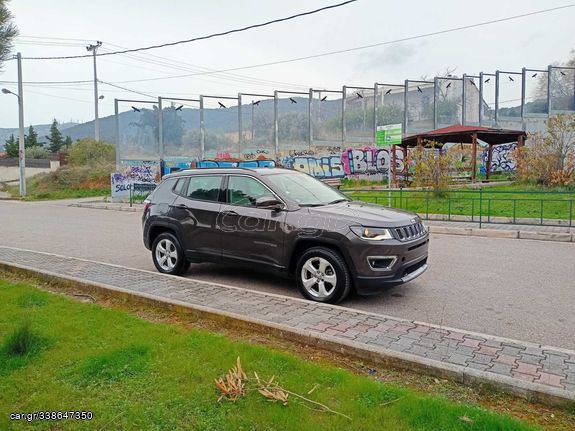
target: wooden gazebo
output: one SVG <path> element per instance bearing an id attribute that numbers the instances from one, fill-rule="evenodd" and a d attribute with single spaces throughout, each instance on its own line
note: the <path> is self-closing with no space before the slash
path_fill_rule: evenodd
<path id="1" fill-rule="evenodd" d="M 489 179 L 491 169 L 492 151 L 494 145 L 510 143 L 517 143 L 518 147 L 523 147 L 527 136 L 526 132 L 517 130 L 511 130 L 474 126 L 453 125 L 448 127 L 438 129 L 428 132 L 410 136 L 403 138 L 400 146 L 406 155 L 407 153 L 407 148 L 412 147 L 423 146 L 427 140 L 442 144 L 451 143 L 461 143 L 472 144 L 472 182 L 476 181 L 477 159 L 477 141 L 478 139 L 488 144 L 488 157 L 486 169 L 486 178 Z M 395 147 L 392 152 L 392 173 L 394 184 L 396 180 L 395 161 Z"/>

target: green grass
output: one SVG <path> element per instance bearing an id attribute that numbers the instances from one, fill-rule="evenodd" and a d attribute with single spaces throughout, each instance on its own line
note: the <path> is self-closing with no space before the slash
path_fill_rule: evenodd
<path id="1" fill-rule="evenodd" d="M 488 216 L 495 217 L 546 219 L 575 219 L 575 190 L 567 188 L 548 188 L 513 184 L 506 185 L 483 187 L 481 213 L 485 221 Z M 391 196 L 391 202 L 393 207 L 405 209 L 422 215 L 433 214 L 446 214 L 468 216 L 474 215 L 478 220 L 480 213 L 480 198 L 479 189 L 475 188 L 464 187 L 459 189 L 451 189 L 442 196 L 436 196 L 431 192 L 414 190 L 392 191 Z M 388 205 L 388 191 L 371 191 L 346 192 L 352 199 Z"/>
<path id="2" fill-rule="evenodd" d="M 39 340 L 34 353 L 16 366 L 9 363 L 5 349 L 0 357 L 0 429 L 145 430 L 390 430 L 447 431 L 452 430 L 495 431 L 534 430 L 532 426 L 478 407 L 457 403 L 354 375 L 342 369 L 307 362 L 290 354 L 244 342 L 234 341 L 218 334 L 166 324 L 151 323 L 126 313 L 90 304 L 82 304 L 35 288 L 27 284 L 0 281 L 0 342 L 6 345 L 27 320 L 32 323 L 28 330 Z M 287 406 L 269 402 L 254 391 L 235 403 L 217 402 L 218 394 L 214 386 L 214 379 L 224 374 L 239 356 L 247 373 L 257 371 L 263 377 L 274 375 L 285 388 L 304 395 L 317 384 L 318 388 L 309 397 L 353 418 L 352 422 L 338 415 L 314 411 L 292 400 Z M 93 421 L 65 421 L 9 422 L 9 412 L 76 410 L 93 411 Z"/>
<path id="3" fill-rule="evenodd" d="M 110 188 L 99 188 L 97 189 L 71 189 L 48 191 L 27 190 L 27 195 L 24 199 L 28 201 L 45 200 L 71 199 L 78 198 L 91 197 L 110 196 Z M 18 196 L 19 192 L 18 187 L 12 187 L 7 187 L 7 191 L 13 196 Z"/>

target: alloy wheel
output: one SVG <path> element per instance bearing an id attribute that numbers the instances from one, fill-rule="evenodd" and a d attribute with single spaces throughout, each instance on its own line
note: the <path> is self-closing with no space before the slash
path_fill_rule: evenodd
<path id="1" fill-rule="evenodd" d="M 312 296 L 319 299 L 324 299 L 333 294 L 337 284 L 337 278 L 335 270 L 328 260 L 321 257 L 312 257 L 305 262 L 300 273 L 302 283 L 307 292 Z"/>
<path id="2" fill-rule="evenodd" d="M 176 265 L 178 261 L 178 253 L 176 247 L 174 243 L 168 239 L 163 239 L 156 245 L 155 257 L 158 264 L 163 270 L 168 271 L 172 271 Z"/>

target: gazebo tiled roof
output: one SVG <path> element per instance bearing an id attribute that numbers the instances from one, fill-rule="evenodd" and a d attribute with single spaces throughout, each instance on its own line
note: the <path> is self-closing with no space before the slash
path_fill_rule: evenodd
<path id="1" fill-rule="evenodd" d="M 473 136 L 491 145 L 495 145 L 514 142 L 518 142 L 525 139 L 527 135 L 525 131 L 493 128 L 478 126 L 451 125 L 450 126 L 415 135 L 408 136 L 402 139 L 402 144 L 409 147 L 416 146 L 420 142 L 427 140 L 443 143 L 473 143 Z"/>

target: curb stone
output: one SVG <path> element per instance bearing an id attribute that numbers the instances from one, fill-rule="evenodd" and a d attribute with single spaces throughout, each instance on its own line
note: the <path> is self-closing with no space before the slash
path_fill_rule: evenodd
<path id="1" fill-rule="evenodd" d="M 573 234 L 567 233 L 540 232 L 526 231 L 519 231 L 519 239 L 526 239 L 548 241 L 573 242 Z"/>

